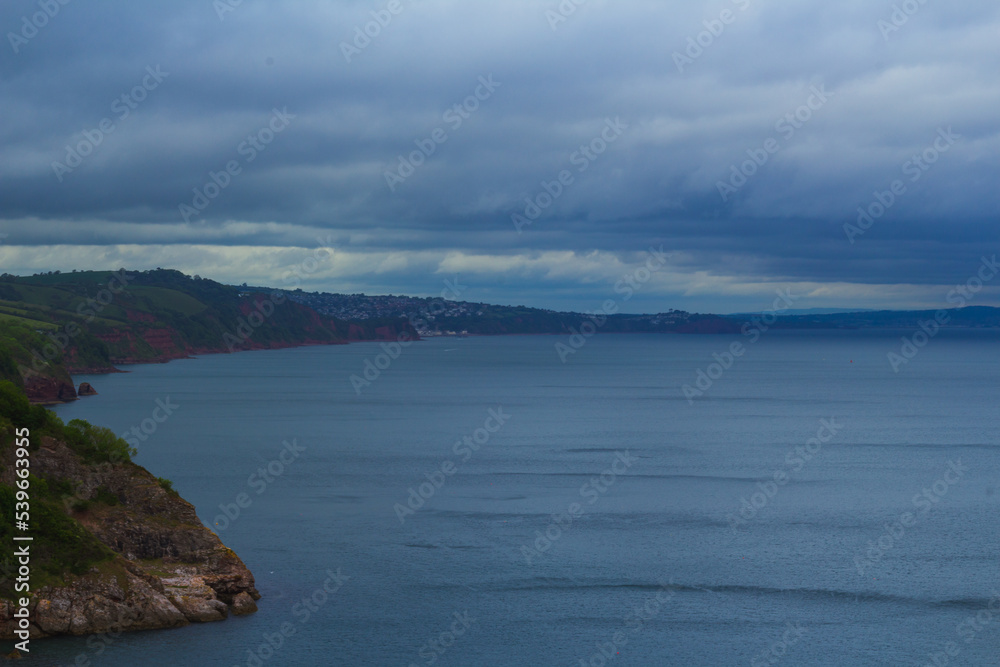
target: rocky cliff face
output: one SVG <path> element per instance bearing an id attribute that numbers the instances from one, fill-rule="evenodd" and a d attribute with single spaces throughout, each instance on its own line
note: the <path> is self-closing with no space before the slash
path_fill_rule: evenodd
<path id="1" fill-rule="evenodd" d="M 63 499 L 68 514 L 114 552 L 114 556 L 96 564 L 82 575 L 66 575 L 37 589 L 33 584 L 30 621 L 33 637 L 67 634 L 74 635 L 171 627 L 225 619 L 229 613 L 240 614 L 256 612 L 255 600 L 259 599 L 254 578 L 243 562 L 197 519 L 194 507 L 141 467 L 131 463 L 86 464 L 62 442 L 43 437 L 40 447 L 31 456 L 31 472 L 49 485 L 75 488 L 75 495 Z M 13 602 L 0 599 L 0 638 L 14 638 Z M 13 448 L 6 448 L 0 482 L 14 483 Z"/>
<path id="2" fill-rule="evenodd" d="M 77 400 L 77 392 L 69 375 L 64 373 L 55 373 L 50 377 L 39 375 L 30 375 L 24 378 L 25 391 L 33 402 L 47 405 Z"/>

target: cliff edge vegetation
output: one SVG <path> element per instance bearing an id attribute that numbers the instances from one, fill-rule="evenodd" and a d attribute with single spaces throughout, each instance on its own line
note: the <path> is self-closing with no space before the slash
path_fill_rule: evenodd
<path id="1" fill-rule="evenodd" d="M 198 520 L 193 506 L 181 499 L 168 480 L 157 478 L 130 460 L 136 451 L 111 431 L 77 419 L 66 424 L 45 407 L 31 404 L 21 388 L 11 381 L 0 381 L 0 539 L 6 545 L 30 545 L 30 578 L 25 582 L 12 547 L 0 551 L 0 639 L 15 639 L 21 598 L 28 598 L 28 624 L 31 637 L 100 633 L 184 626 L 189 623 L 222 620 L 230 614 L 253 613 L 258 595 L 253 576 L 241 560 Z M 30 465 L 28 530 L 14 522 L 18 475 L 15 463 L 17 448 L 26 449 Z M 14 431 L 30 431 L 27 448 Z M 14 543 L 14 535 L 33 537 L 31 541 Z"/>
<path id="2" fill-rule="evenodd" d="M 340 344 L 355 340 L 396 340 L 402 333 L 418 339 L 416 332 L 405 320 L 386 318 L 350 324 L 288 299 L 283 291 L 231 286 L 165 269 L 132 272 L 122 269 L 118 271 L 51 272 L 29 276 L 0 275 L 0 350 L 0 376 L 22 387 L 34 403 L 56 403 L 77 398 L 69 374 L 114 372 L 116 364 L 159 362 L 201 354 L 324 344 Z"/>

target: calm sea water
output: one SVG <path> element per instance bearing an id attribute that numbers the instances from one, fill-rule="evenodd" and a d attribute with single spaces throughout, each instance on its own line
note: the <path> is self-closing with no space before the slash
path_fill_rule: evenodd
<path id="1" fill-rule="evenodd" d="M 178 406 L 139 446 L 138 462 L 174 484 L 255 573 L 263 597 L 256 615 L 174 630 L 126 634 L 109 643 L 70 638 L 34 642 L 30 664 L 157 665 L 650 665 L 928 665 L 1000 665 L 1000 448 L 997 412 L 1000 336 L 995 332 L 941 334 L 896 374 L 885 356 L 900 347 L 899 335 L 770 333 L 758 341 L 714 336 L 597 336 L 562 364 L 555 350 L 556 336 L 430 340 L 409 348 L 358 395 L 348 379 L 382 351 L 374 343 L 224 355 L 130 368 L 128 374 L 76 378 L 93 383 L 101 395 L 58 408 L 63 419 L 81 417 L 123 433 L 150 421 L 159 400 Z M 712 358 L 740 339 L 748 350 L 720 375 Z M 718 377 L 702 396 L 686 401 L 681 386 L 695 383 L 700 369 Z M 250 502 L 235 520 L 218 517 L 244 493 Z M 333 595 L 322 591 L 331 571 L 343 584 Z"/>

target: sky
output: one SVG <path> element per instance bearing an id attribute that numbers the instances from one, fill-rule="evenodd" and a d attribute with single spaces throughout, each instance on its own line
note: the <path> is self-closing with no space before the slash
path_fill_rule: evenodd
<path id="1" fill-rule="evenodd" d="M 17 275 L 53 270 L 169 267 L 224 282 L 368 294 L 455 295 L 464 300 L 587 312 L 614 298 L 624 312 L 766 310 L 779 290 L 796 295 L 795 308 L 937 308 L 1000 250 L 1000 6 L 993 0 L 692 1 L 596 0 L 158 1 L 4 0 L 0 16 L 0 269 Z M 1000 305 L 999 275 L 974 295 L 970 305 Z"/>

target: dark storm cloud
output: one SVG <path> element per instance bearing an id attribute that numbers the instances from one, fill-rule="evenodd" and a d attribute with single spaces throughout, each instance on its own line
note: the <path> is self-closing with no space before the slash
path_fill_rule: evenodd
<path id="1" fill-rule="evenodd" d="M 504 273 L 567 250 L 580 269 L 593 251 L 625 261 L 653 243 L 676 250 L 676 271 L 705 276 L 724 294 L 739 282 L 937 286 L 966 277 L 981 255 L 999 250 L 997 178 L 1000 174 L 998 9 L 994 2 L 898 3 L 843 2 L 584 2 L 562 17 L 559 2 L 479 3 L 428 0 L 389 2 L 67 2 L 7 2 L 0 10 L 0 222 L 11 246 L 129 245 L 310 246 L 324 233 L 346 252 L 438 254 L 359 284 L 401 291 L 449 255 L 506 257 L 490 280 L 490 294 L 522 295 L 558 289 L 585 299 L 605 293 L 558 268 L 513 277 Z M 862 235 L 844 229 L 898 180 L 906 187 Z M 510 217 L 547 202 L 545 189 L 558 195 L 519 235 Z M 73 169 L 66 148 L 99 138 L 101 143 Z M 30 36 L 26 24 L 43 6 L 60 9 Z M 420 147 L 429 147 L 412 174 L 399 164 Z M 711 294 L 678 279 L 673 294 Z M 931 149 L 942 132 L 955 138 L 944 151 Z"/>

